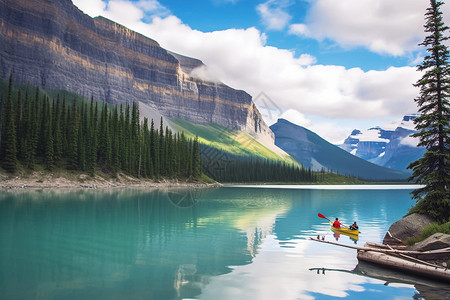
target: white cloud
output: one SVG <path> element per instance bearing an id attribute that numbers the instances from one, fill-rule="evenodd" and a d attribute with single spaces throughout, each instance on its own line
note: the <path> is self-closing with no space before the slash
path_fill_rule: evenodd
<path id="1" fill-rule="evenodd" d="M 342 144 L 343 142 L 348 136 L 352 129 L 351 127 L 345 126 L 338 124 L 330 119 L 317 121 L 314 121 L 305 116 L 305 115 L 294 109 L 288 109 L 278 117 L 288 121 L 294 124 L 304 127 L 309 130 L 317 134 L 322 138 L 334 144 Z"/>
<path id="2" fill-rule="evenodd" d="M 289 26 L 289 33 L 300 36 L 310 36 L 312 35 L 309 31 L 308 27 L 304 24 L 293 24 Z"/>
<path id="3" fill-rule="evenodd" d="M 311 0 L 311 7 L 308 12 L 304 23 L 290 25 L 290 33 L 321 40 L 328 39 L 333 41 L 345 48 L 363 46 L 376 53 L 387 54 L 398 56 L 417 49 L 417 44 L 422 41 L 424 36 L 423 31 L 424 15 L 428 2 L 421 0 L 372 0 L 368 1 L 354 0 Z"/>
<path id="4" fill-rule="evenodd" d="M 344 126 L 338 122 L 334 122 L 330 119 L 329 121 L 324 121 L 312 124 L 306 128 L 321 136 L 320 137 L 333 144 L 338 145 L 342 144 L 347 137 L 348 137 L 351 132 L 353 128 L 348 126 Z"/>
<path id="5" fill-rule="evenodd" d="M 126 1 L 120 1 L 114 0 L 116 1 L 109 1 L 107 6 L 107 10 L 105 13 L 105 17 L 112 19 L 117 18 L 115 17 L 120 16 L 120 24 L 129 24 L 135 22 L 136 20 L 140 20 L 145 17 L 145 12 L 142 8 L 137 5 L 138 3 Z"/>
<path id="6" fill-rule="evenodd" d="M 415 112 L 416 108 L 413 100 L 418 94 L 418 90 L 411 85 L 420 77 L 414 67 L 390 68 L 386 70 L 365 72 L 359 68 L 347 69 L 341 66 L 323 65 L 314 65 L 316 59 L 308 54 L 297 55 L 292 51 L 266 45 L 266 35 L 253 27 L 245 29 L 232 29 L 210 32 L 202 32 L 191 28 L 175 16 L 171 15 L 166 17 L 154 16 L 148 24 L 143 21 L 142 9 L 134 2 L 110 1 L 103 14 L 113 20 L 156 40 L 166 49 L 188 56 L 200 59 L 207 65 L 207 69 L 197 70 L 197 76 L 211 76 L 213 80 L 217 78 L 234 88 L 247 91 L 254 97 L 263 92 L 275 103 L 281 112 L 295 110 L 310 119 L 313 115 L 334 120 L 330 122 L 324 122 L 322 126 L 312 126 L 308 128 L 331 141 L 333 136 L 343 136 L 342 129 L 338 124 L 339 119 L 354 119 L 356 124 L 357 120 L 384 118 L 397 119 L 406 112 Z M 92 0 L 93 7 L 101 7 L 101 0 Z M 124 14 L 125 5 L 133 6 Z M 324 3 L 328 0 L 319 0 L 313 3 Z M 395 8 L 392 12 L 384 11 L 385 14 L 396 13 Z M 83 3 L 84 0 L 74 0 L 75 3 Z M 354 3 L 349 0 L 341 0 L 346 3 Z M 405 10 L 409 11 L 409 5 L 405 5 Z M 368 1 L 360 1 L 366 3 L 373 3 Z M 330 21 L 330 26 L 336 22 Z M 377 3 L 382 0 L 373 0 Z M 347 134 L 351 131 L 349 127 Z"/>
<path id="7" fill-rule="evenodd" d="M 277 30 L 281 30 L 285 28 L 291 19 L 291 15 L 285 11 L 288 6 L 290 2 L 285 0 L 269 0 L 264 3 L 258 5 L 257 10 L 261 17 L 263 22 L 267 27 L 269 29 Z"/>
<path id="8" fill-rule="evenodd" d="M 288 109 L 278 117 L 284 119 L 292 123 L 306 128 L 312 124 L 311 120 L 308 119 L 305 115 L 294 109 Z"/>
<path id="9" fill-rule="evenodd" d="M 420 140 L 418 138 L 410 137 L 412 136 L 408 136 L 404 138 L 400 141 L 401 146 L 402 145 L 404 145 L 412 147 L 417 147 Z"/>
<path id="10" fill-rule="evenodd" d="M 103 2 L 99 0 L 73 0 L 73 4 L 79 8 L 82 11 L 92 17 L 97 17 L 95 16 L 103 15 L 105 12 L 106 4 Z"/>
<path id="11" fill-rule="evenodd" d="M 211 73 L 206 65 L 202 65 L 192 70 L 190 74 L 192 77 L 197 78 L 204 81 L 216 82 L 220 82 L 220 80 L 219 79 L 215 77 L 215 75 Z"/>
<path id="12" fill-rule="evenodd" d="M 242 0 L 212 0 L 213 2 L 217 4 L 228 3 L 234 4 Z"/>
<path id="13" fill-rule="evenodd" d="M 92 17 L 95 17 L 101 15 L 111 19 L 122 24 L 139 20 L 144 19 L 147 14 L 162 16 L 168 16 L 171 12 L 156 0 L 141 0 L 133 2 L 125 0 L 111 0 L 106 2 L 99 0 L 73 0 L 73 3 L 82 11 Z M 118 16 L 121 22 L 116 21 Z"/>

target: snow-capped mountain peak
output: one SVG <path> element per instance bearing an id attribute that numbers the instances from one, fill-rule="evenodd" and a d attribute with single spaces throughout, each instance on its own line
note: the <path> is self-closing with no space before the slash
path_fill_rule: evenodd
<path id="1" fill-rule="evenodd" d="M 340 147 L 354 155 L 379 165 L 403 171 L 405 171 L 408 164 L 423 155 L 424 149 L 417 147 L 417 139 L 411 137 L 411 134 L 416 132 L 415 127 L 414 120 L 419 114 L 409 114 L 404 116 L 402 120 L 364 130 L 355 129 Z"/>

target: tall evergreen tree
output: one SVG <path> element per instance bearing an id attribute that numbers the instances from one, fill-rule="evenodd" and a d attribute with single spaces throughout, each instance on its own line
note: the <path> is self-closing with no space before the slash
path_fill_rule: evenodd
<path id="1" fill-rule="evenodd" d="M 46 118 L 44 124 L 45 122 L 44 132 L 45 140 L 44 157 L 45 161 L 46 169 L 51 170 L 53 170 L 54 164 L 54 143 L 53 132 L 52 115 L 48 97 L 45 100 L 46 104 L 45 106 L 46 112 L 45 114 Z"/>
<path id="2" fill-rule="evenodd" d="M 124 131 L 124 149 L 122 161 L 123 161 L 123 170 L 130 172 L 131 170 L 131 164 L 130 160 L 131 154 L 131 140 L 130 111 L 130 107 L 128 103 L 125 107 Z"/>
<path id="3" fill-rule="evenodd" d="M 108 107 L 106 103 L 103 106 L 100 121 L 98 135 L 98 152 L 99 162 L 104 166 L 108 166 L 111 161 L 111 141 L 109 129 L 109 120 Z"/>
<path id="4" fill-rule="evenodd" d="M 131 125 L 131 161 L 130 161 L 132 168 L 132 174 L 140 178 L 140 172 L 141 158 L 142 160 L 141 153 L 140 128 L 139 111 L 139 107 L 137 103 L 133 102 L 132 108 Z"/>
<path id="5" fill-rule="evenodd" d="M 54 147 L 54 157 L 55 161 L 59 161 L 61 159 L 63 151 L 63 142 L 61 126 L 61 104 L 59 94 L 58 94 L 56 102 L 56 105 L 54 105 L 53 123 L 54 129 L 53 133 Z"/>
<path id="6" fill-rule="evenodd" d="M 66 98 L 64 94 L 63 97 L 61 111 L 61 123 L 62 143 L 62 156 L 67 156 L 68 150 L 68 133 L 69 129 L 68 118 L 68 109 L 66 105 Z"/>
<path id="7" fill-rule="evenodd" d="M 23 134 L 22 115 L 23 115 L 22 110 L 22 96 L 20 88 L 18 91 L 17 98 L 17 102 L 15 106 L 15 115 L 16 137 L 17 157 L 22 157 L 20 150 L 22 149 L 23 138 Z"/>
<path id="8" fill-rule="evenodd" d="M 87 104 L 85 103 L 81 103 L 80 108 L 80 123 L 78 133 L 78 169 L 83 170 L 83 171 L 87 170 L 87 149 L 89 141 L 87 139 L 87 127 L 88 123 L 87 112 Z"/>
<path id="9" fill-rule="evenodd" d="M 19 151 L 20 154 L 17 156 L 25 163 L 28 156 L 29 143 L 31 140 L 31 132 L 32 132 L 30 124 L 31 120 L 31 102 L 29 97 L 28 88 L 27 88 L 25 96 L 24 108 L 23 109 L 22 127 L 22 131 L 20 134 L 20 139 L 22 139 L 22 142 L 20 144 L 21 149 Z"/>
<path id="10" fill-rule="evenodd" d="M 198 139 L 198 137 L 197 135 L 195 139 L 194 139 L 192 151 L 192 175 L 194 179 L 200 179 L 202 171 L 201 170 L 201 164 L 200 151 Z"/>
<path id="11" fill-rule="evenodd" d="M 41 115 L 40 117 L 39 113 L 39 108 L 40 92 L 39 88 L 36 88 L 35 97 L 30 104 L 31 109 L 30 116 L 29 138 L 28 142 L 26 162 L 28 168 L 32 170 L 34 169 L 36 161 L 37 151 L 39 139 L 39 127 Z"/>
<path id="12" fill-rule="evenodd" d="M 13 77 L 14 76 L 10 75 L 8 91 L 8 94 L 4 104 L 5 104 L 2 111 L 3 115 L 2 117 L 3 123 L 2 121 L 1 150 L 2 164 L 3 168 L 9 172 L 15 172 L 17 168 L 17 145 L 16 134 L 15 117 L 13 99 Z"/>
<path id="13" fill-rule="evenodd" d="M 449 105 L 450 89 L 450 78 L 449 51 L 444 42 L 448 40 L 447 32 L 449 28 L 444 25 L 440 8 L 443 2 L 431 0 L 430 5 L 425 14 L 425 32 L 429 34 L 420 45 L 427 47 L 428 54 L 417 68 L 424 74 L 415 85 L 420 88 L 420 95 L 415 100 L 419 108 L 421 115 L 414 120 L 418 132 L 412 136 L 420 138 L 419 146 L 425 147 L 426 151 L 423 157 L 407 166 L 414 171 L 410 179 L 425 186 L 412 191 L 413 197 L 416 201 L 416 206 L 410 211 L 428 214 L 442 222 L 449 220 L 450 216 L 450 166 L 449 123 L 450 109 Z"/>
<path id="14" fill-rule="evenodd" d="M 71 109 L 68 112 L 68 133 L 67 137 L 68 143 L 68 165 L 69 169 L 73 169 L 74 170 L 78 169 L 78 142 L 79 120 L 79 113 L 77 109 L 77 104 L 74 98 Z"/>
<path id="15" fill-rule="evenodd" d="M 160 120 L 159 139 L 159 174 L 165 176 L 166 174 L 166 170 L 165 151 L 165 142 L 163 124 L 163 119 L 162 116 Z"/>
<path id="16" fill-rule="evenodd" d="M 115 176 L 116 175 L 120 167 L 120 145 L 122 137 L 119 124 L 119 114 L 117 104 L 114 108 L 113 113 L 111 117 L 111 123 L 110 121 L 112 142 L 111 148 L 112 154 L 112 172 Z"/>
<path id="17" fill-rule="evenodd" d="M 150 154 L 152 162 L 153 170 L 152 176 L 158 177 L 159 175 L 159 171 L 158 173 L 159 168 L 159 164 L 158 163 L 159 159 L 157 141 L 157 133 L 155 132 L 153 119 L 151 120 L 150 133 Z"/>

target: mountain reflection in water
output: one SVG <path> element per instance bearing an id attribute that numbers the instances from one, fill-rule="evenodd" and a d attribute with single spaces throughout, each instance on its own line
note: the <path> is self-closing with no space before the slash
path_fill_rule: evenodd
<path id="1" fill-rule="evenodd" d="M 368 297 L 375 295 L 413 297 L 420 289 L 412 284 L 404 283 L 400 286 L 386 286 L 382 280 L 366 277 L 356 273 L 328 272 L 319 275 L 309 270 L 315 268 L 354 270 L 357 265 L 356 254 L 353 250 L 311 242 L 306 238 L 320 234 L 330 240 L 334 238 L 327 221 L 317 217 L 318 211 L 329 217 L 338 217 L 345 223 L 357 221 L 364 234 L 359 236 L 358 244 L 367 241 L 380 241 L 390 224 L 405 214 L 412 203 L 407 189 L 393 190 L 348 190 L 241 188 L 224 187 L 208 189 L 116 190 L 65 190 L 0 192 L 0 233 L 2 240 L 0 251 L 0 293 L 7 299 L 27 298 L 54 299 L 182 299 L 190 298 L 207 299 L 321 299 L 329 297 Z M 339 242 L 354 244 L 353 240 L 341 235 Z"/>

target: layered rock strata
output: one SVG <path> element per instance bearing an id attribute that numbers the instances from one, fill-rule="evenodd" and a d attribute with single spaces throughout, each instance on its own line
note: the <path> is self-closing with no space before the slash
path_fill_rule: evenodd
<path id="1" fill-rule="evenodd" d="M 244 91 L 233 89 L 219 82 L 201 80 L 191 75 L 192 70 L 202 65 L 201 61 L 171 53 L 164 49 L 155 41 L 102 17 L 92 18 L 84 14 L 68 0 L 0 0 L 0 77 L 6 80 L 12 72 L 16 82 L 36 85 L 46 89 L 64 89 L 108 103 L 123 103 L 140 102 L 159 111 L 164 116 L 184 119 L 198 123 L 212 122 L 232 129 L 244 131 L 255 137 L 267 136 L 273 139 L 273 134 L 263 120 L 252 100 L 251 96 Z"/>

